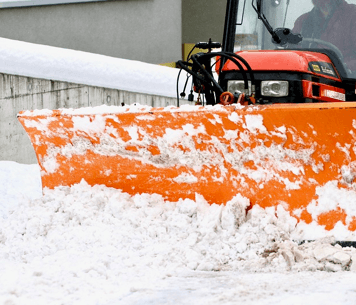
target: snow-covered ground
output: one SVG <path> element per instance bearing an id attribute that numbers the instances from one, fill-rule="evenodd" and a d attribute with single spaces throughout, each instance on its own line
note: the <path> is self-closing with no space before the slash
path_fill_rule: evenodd
<path id="1" fill-rule="evenodd" d="M 209 205 L 198 195 L 195 201 L 183 200 L 174 203 L 166 202 L 158 195 L 141 195 L 131 196 L 120 191 L 102 186 L 90 187 L 84 182 L 71 188 L 65 187 L 45 191 L 42 196 L 39 169 L 37 165 L 24 165 L 7 161 L 0 161 L 0 304 L 234 304 L 356 304 L 356 249 L 331 246 L 332 239 L 299 245 L 290 239 L 296 223 L 281 208 L 265 210 L 255 207 L 245 216 L 246 199 L 238 195 L 225 206 Z"/>

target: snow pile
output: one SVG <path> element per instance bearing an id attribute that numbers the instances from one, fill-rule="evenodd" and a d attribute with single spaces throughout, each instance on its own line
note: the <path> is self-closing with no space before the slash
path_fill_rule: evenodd
<path id="1" fill-rule="evenodd" d="M 40 197 L 42 193 L 41 188 L 41 182 L 38 165 L 25 165 L 7 161 L 0 161 L 0 223 L 2 218 L 7 216 L 10 210 L 16 209 L 19 204 L 25 200 L 31 200 Z"/>
<path id="2" fill-rule="evenodd" d="M 82 84 L 149 94 L 171 97 L 176 97 L 176 83 L 179 70 L 167 67 L 130 60 L 117 58 L 85 52 L 18 41 L 4 38 L 0 38 L 0 57 L 1 65 L 0 72 L 10 74 Z M 184 87 L 185 78 L 181 76 L 180 88 Z"/>
<path id="3" fill-rule="evenodd" d="M 334 245 L 332 237 L 302 244 L 293 241 L 293 235 L 299 230 L 295 219 L 282 207 L 262 209 L 257 205 L 246 213 L 250 201 L 238 194 L 225 205 L 210 205 L 198 194 L 195 200 L 186 199 L 175 202 L 165 202 L 161 196 L 144 194 L 131 196 L 119 190 L 98 185 L 92 187 L 83 181 L 72 187 L 60 187 L 53 190 L 45 190 L 43 197 L 38 193 L 40 186 L 35 184 L 28 192 L 28 196 L 17 197 L 16 201 L 2 201 L 2 206 L 7 207 L 1 211 L 0 236 L 0 304 L 125 304 L 111 301 L 121 299 L 143 289 L 157 290 L 167 286 L 167 279 L 205 272 L 209 277 L 212 273 L 227 272 L 262 273 L 296 271 L 356 271 L 356 249 Z M 13 177 L 9 177 L 9 188 L 15 193 L 14 185 L 26 180 L 26 175 L 19 175 L 21 166 L 11 162 L 5 162 L 1 168 L 13 166 Z"/>
<path id="4" fill-rule="evenodd" d="M 348 270 L 351 266 L 351 256 L 356 253 L 351 249 L 342 249 L 337 246 L 331 246 L 332 239 L 299 245 L 291 240 L 291 233 L 295 230 L 296 222 L 282 207 L 264 209 L 256 206 L 246 214 L 246 209 L 249 204 L 249 200 L 239 195 L 225 205 L 210 205 L 198 194 L 195 201 L 187 199 L 176 202 L 165 202 L 161 196 L 144 194 L 131 196 L 118 190 L 99 185 L 92 187 L 83 182 L 72 187 L 60 187 L 54 190 L 46 190 L 44 197 L 25 202 L 3 220 L 0 231 L 1 253 L 12 261 L 21 261 L 30 265 L 39 260 L 46 265 L 47 260 L 53 263 L 58 260 L 67 268 L 81 271 L 80 252 L 90 253 L 92 258 L 96 263 L 85 264 L 86 273 L 100 265 L 104 274 L 117 268 L 125 268 L 125 261 L 131 266 L 171 269 L 184 268 L 210 271 L 215 270 L 236 270 L 265 271 L 290 269 L 295 270 Z M 117 262 L 118 266 L 112 268 L 105 264 L 105 260 Z M 107 258 L 112 255 L 121 257 L 119 261 Z M 78 257 L 74 263 L 71 257 L 74 252 Z"/>

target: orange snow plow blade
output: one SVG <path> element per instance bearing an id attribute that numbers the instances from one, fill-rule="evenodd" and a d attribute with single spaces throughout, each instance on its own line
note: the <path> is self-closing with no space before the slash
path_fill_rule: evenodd
<path id="1" fill-rule="evenodd" d="M 54 188 L 61 185 L 68 186 L 78 183 L 84 178 L 89 185 L 101 184 L 120 189 L 130 194 L 147 193 L 158 193 L 168 200 L 176 201 L 182 198 L 194 199 L 196 194 L 201 194 L 209 203 L 224 204 L 239 193 L 250 199 L 251 204 L 266 207 L 283 204 L 293 216 L 308 223 L 314 221 L 331 231 L 339 221 L 351 231 L 356 231 L 356 207 L 350 207 L 336 200 L 333 206 L 322 206 L 321 194 L 324 189 L 334 188 L 343 192 L 353 192 L 353 181 L 356 175 L 356 103 L 321 103 L 317 104 L 289 104 L 258 106 L 232 106 L 164 108 L 114 107 L 102 107 L 89 109 L 22 112 L 18 115 L 33 144 L 41 169 L 42 187 Z"/>

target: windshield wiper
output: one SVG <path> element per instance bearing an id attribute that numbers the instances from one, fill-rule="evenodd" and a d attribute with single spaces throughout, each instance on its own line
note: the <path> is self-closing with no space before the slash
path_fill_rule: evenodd
<path id="1" fill-rule="evenodd" d="M 271 34 L 272 38 L 275 43 L 279 44 L 281 43 L 281 39 L 275 32 L 265 16 L 262 12 L 262 0 L 257 0 L 257 8 L 254 4 L 254 1 L 252 1 L 252 5 L 254 9 L 258 15 L 258 18 L 262 21 L 266 28 L 269 32 Z"/>
<path id="2" fill-rule="evenodd" d="M 254 1 L 252 1 L 252 5 L 258 16 L 258 19 L 262 20 L 263 23 L 266 28 L 271 35 L 272 37 L 272 41 L 275 45 L 276 44 L 284 45 L 288 43 L 294 44 L 297 44 L 303 40 L 302 36 L 299 34 L 294 34 L 290 29 L 286 28 L 277 28 L 275 31 L 272 27 L 265 16 L 262 11 L 262 6 L 263 0 L 256 0 L 257 2 L 257 8 L 254 4 Z"/>

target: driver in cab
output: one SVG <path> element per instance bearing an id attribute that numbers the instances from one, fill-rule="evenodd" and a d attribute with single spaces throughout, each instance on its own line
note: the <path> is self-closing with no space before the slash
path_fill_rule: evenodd
<path id="1" fill-rule="evenodd" d="M 356 5 L 347 3 L 345 0 L 312 0 L 314 7 L 310 12 L 302 15 L 296 20 L 293 31 L 295 33 L 300 33 L 305 38 L 312 38 L 317 39 L 331 43 L 339 49 L 343 55 L 343 60 L 350 71 L 352 76 L 356 78 Z M 314 45 L 314 47 L 319 44 Z"/>

